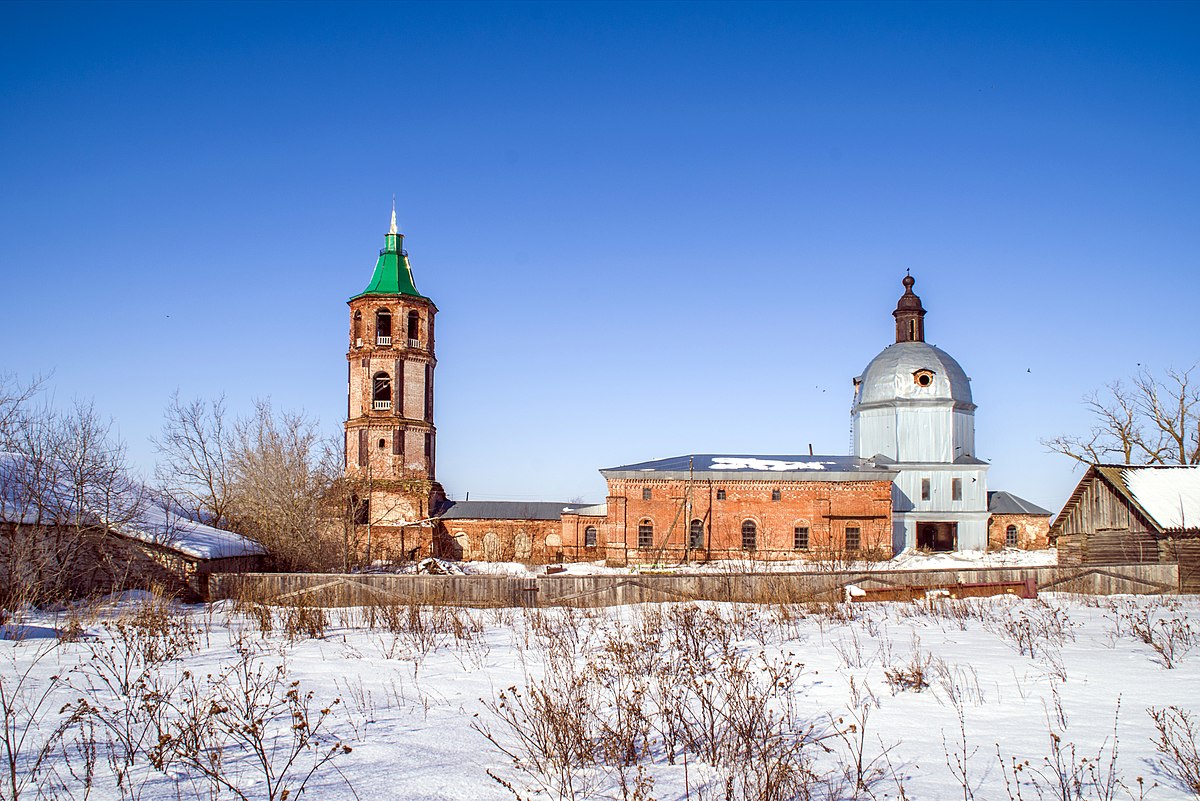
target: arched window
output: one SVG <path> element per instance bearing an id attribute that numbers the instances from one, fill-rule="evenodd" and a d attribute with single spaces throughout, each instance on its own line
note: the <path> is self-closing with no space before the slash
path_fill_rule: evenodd
<path id="1" fill-rule="evenodd" d="M 742 539 L 742 546 L 744 550 L 752 550 L 756 549 L 757 543 L 757 527 L 755 521 L 747 519 L 743 522 L 741 527 Z"/>
<path id="2" fill-rule="evenodd" d="M 597 529 L 593 526 L 587 526 L 585 532 L 584 543 L 585 547 L 595 547 L 597 544 Z"/>
<path id="3" fill-rule="evenodd" d="M 420 314 L 416 311 L 409 311 L 407 318 L 407 337 L 409 341 L 409 345 L 415 347 L 419 345 Z"/>
<path id="4" fill-rule="evenodd" d="M 352 339 L 356 347 L 362 345 L 362 315 L 361 311 L 355 311 L 353 316 L 352 325 Z"/>
<path id="5" fill-rule="evenodd" d="M 374 374 L 372 382 L 372 398 L 374 410 L 390 410 L 391 406 L 392 393 L 391 380 L 389 376 L 386 372 L 381 371 Z"/>
<path id="6" fill-rule="evenodd" d="M 693 519 L 690 524 L 689 529 L 689 548 L 696 549 L 700 549 L 704 547 L 704 539 L 703 522 L 699 519 Z"/>
<path id="7" fill-rule="evenodd" d="M 652 548 L 654 544 L 653 524 L 651 520 L 645 519 L 640 522 L 638 526 L 638 548 Z"/>
<path id="8" fill-rule="evenodd" d="M 1006 530 L 1005 539 L 1005 547 L 1016 547 L 1018 544 L 1018 528 L 1014 525 L 1009 525 Z"/>
<path id="9" fill-rule="evenodd" d="M 390 346 L 392 342 L 392 317 L 390 311 L 386 309 L 381 309 L 376 312 L 376 337 L 377 345 Z"/>

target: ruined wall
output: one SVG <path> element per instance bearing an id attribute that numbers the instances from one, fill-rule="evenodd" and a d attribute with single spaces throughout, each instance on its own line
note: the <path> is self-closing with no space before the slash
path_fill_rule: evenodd
<path id="1" fill-rule="evenodd" d="M 1049 517 L 1042 515 L 1004 514 L 996 514 L 989 519 L 988 534 L 988 551 L 1000 550 L 1006 547 L 1015 547 L 1027 550 L 1047 549 L 1050 524 Z M 1007 530 L 1010 525 L 1016 528 L 1017 541 L 1015 546 L 1006 545 Z"/>

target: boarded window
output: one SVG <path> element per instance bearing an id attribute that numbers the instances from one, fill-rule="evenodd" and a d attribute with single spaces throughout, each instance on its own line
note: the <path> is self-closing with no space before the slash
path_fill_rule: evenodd
<path id="1" fill-rule="evenodd" d="M 857 527 L 847 527 L 845 531 L 845 547 L 847 551 L 858 551 L 861 547 L 861 530 Z"/>
<path id="2" fill-rule="evenodd" d="M 595 547 L 597 544 L 597 529 L 593 526 L 588 526 L 585 531 L 584 543 L 585 547 Z"/>
<path id="3" fill-rule="evenodd" d="M 809 528 L 805 526 L 798 526 L 794 528 L 794 549 L 799 550 L 809 550 Z"/>
<path id="4" fill-rule="evenodd" d="M 1008 547 L 1016 547 L 1018 544 L 1018 528 L 1014 525 L 1009 525 L 1006 530 L 1005 539 L 1005 545 Z"/>
<path id="5" fill-rule="evenodd" d="M 649 488 L 642 488 L 642 500 L 647 501 L 651 500 L 652 496 L 652 490 Z"/>
<path id="6" fill-rule="evenodd" d="M 742 540 L 742 546 L 744 550 L 754 550 L 757 546 L 757 528 L 756 523 L 752 520 L 745 520 L 742 524 L 741 528 Z"/>
<path id="7" fill-rule="evenodd" d="M 771 501 L 781 501 L 781 491 L 778 489 L 773 489 L 771 493 Z"/>
<path id="8" fill-rule="evenodd" d="M 651 520 L 643 520 L 638 526 L 638 547 L 643 549 L 653 547 L 654 543 L 653 526 Z"/>
<path id="9" fill-rule="evenodd" d="M 699 519 L 693 519 L 690 524 L 689 529 L 689 547 L 695 549 L 699 549 L 704 547 L 704 539 L 703 522 Z"/>
<path id="10" fill-rule="evenodd" d="M 716 489 L 716 500 L 726 500 L 726 493 L 724 489 Z"/>
<path id="11" fill-rule="evenodd" d="M 923 478 L 921 481 L 921 500 L 928 501 L 931 497 L 931 481 L 927 478 Z"/>
<path id="12" fill-rule="evenodd" d="M 952 481 L 951 491 L 952 489 L 952 500 L 957 501 L 962 501 L 962 478 L 954 478 Z"/>

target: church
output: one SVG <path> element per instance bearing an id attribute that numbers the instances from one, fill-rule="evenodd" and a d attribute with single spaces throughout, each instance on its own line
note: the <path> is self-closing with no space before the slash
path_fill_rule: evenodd
<path id="1" fill-rule="evenodd" d="M 568 561 L 603 561 L 609 565 L 694 563 L 714 560 L 887 559 L 905 550 L 970 551 L 1046 547 L 1050 512 L 1012 494 L 987 491 L 988 463 L 975 457 L 975 411 L 969 378 L 953 356 L 925 342 L 925 310 L 907 274 L 894 315 L 896 336 L 853 381 L 852 453 L 844 455 L 691 454 L 600 469 L 608 488 L 604 504 L 582 505 L 556 502 L 450 501 L 436 476 L 434 301 L 418 292 L 394 211 L 368 287 L 350 299 L 345 470 L 348 482 L 359 489 L 354 501 L 354 523 L 365 530 L 374 560 L 424 557 L 545 564 Z"/>

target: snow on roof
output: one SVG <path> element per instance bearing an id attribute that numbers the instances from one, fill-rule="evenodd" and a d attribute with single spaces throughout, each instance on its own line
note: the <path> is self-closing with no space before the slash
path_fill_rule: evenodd
<path id="1" fill-rule="evenodd" d="M 216 528 L 187 518 L 154 504 L 147 504 L 132 522 L 113 527 L 114 531 L 126 537 L 179 552 L 185 555 L 201 559 L 213 559 L 263 555 L 267 552 L 260 544 L 236 533 Z"/>
<path id="2" fill-rule="evenodd" d="M 1156 467 L 1126 468 L 1121 472 L 1131 495 L 1161 529 L 1200 529 L 1200 466 Z"/>
<path id="3" fill-rule="evenodd" d="M 602 469 L 601 474 L 620 473 L 797 473 L 837 475 L 882 472 L 881 468 L 872 462 L 849 456 L 801 455 L 745 455 L 690 454 Z"/>
<path id="4" fill-rule="evenodd" d="M 115 496 L 104 493 L 104 487 L 76 487 L 68 472 L 58 463 L 33 460 L 16 453 L 0 453 L 0 521 L 30 525 L 103 525 L 121 536 L 169 549 L 193 558 L 212 559 L 266 554 L 261 545 L 236 533 L 219 529 L 190 519 L 177 510 L 165 508 L 153 498 L 146 488 L 133 481 L 123 482 Z"/>

